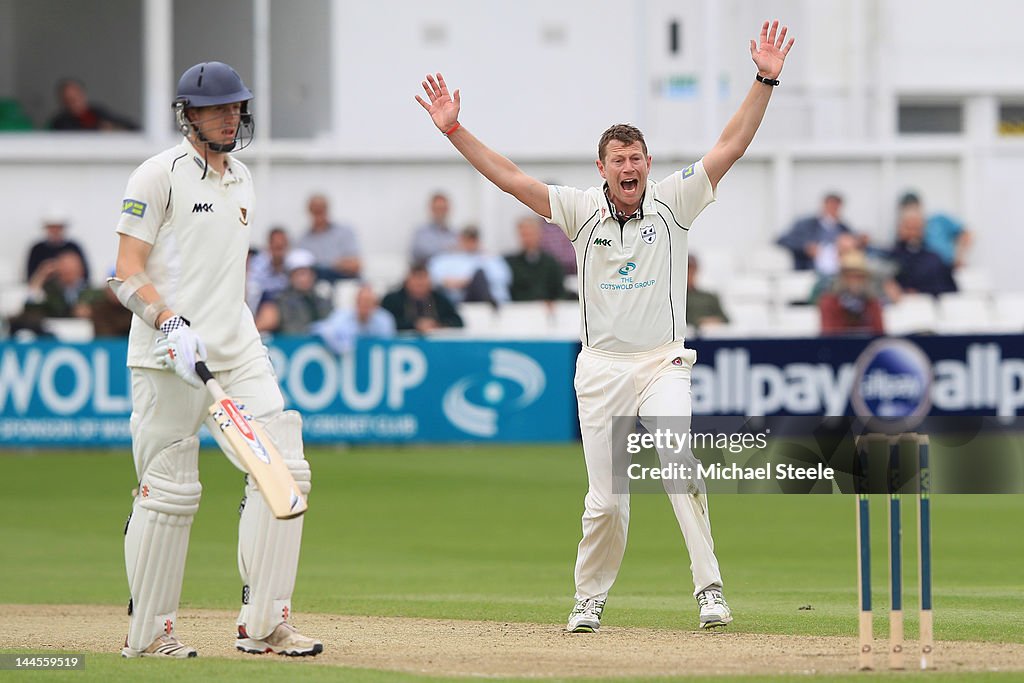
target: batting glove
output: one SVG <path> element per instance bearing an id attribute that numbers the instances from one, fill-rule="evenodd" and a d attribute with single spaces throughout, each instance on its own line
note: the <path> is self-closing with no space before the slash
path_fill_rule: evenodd
<path id="1" fill-rule="evenodd" d="M 202 341 L 191 329 L 187 320 L 176 314 L 161 324 L 160 329 L 166 337 L 158 341 L 154 352 L 158 361 L 164 368 L 173 370 L 183 380 L 195 388 L 202 388 L 204 384 L 195 372 L 195 363 L 199 360 L 207 360 L 207 351 Z"/>

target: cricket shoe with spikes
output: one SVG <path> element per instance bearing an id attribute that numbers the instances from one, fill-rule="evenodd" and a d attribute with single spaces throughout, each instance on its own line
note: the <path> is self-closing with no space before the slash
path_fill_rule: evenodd
<path id="1" fill-rule="evenodd" d="M 153 641 L 145 650 L 140 651 L 128 648 L 127 637 L 121 653 L 123 658 L 149 657 L 172 658 L 192 658 L 197 657 L 197 651 L 179 641 L 172 635 L 162 634 Z"/>
<path id="2" fill-rule="evenodd" d="M 273 653 L 288 656 L 315 656 L 323 651 L 323 643 L 300 634 L 295 628 L 286 622 L 282 622 L 267 637 L 260 639 L 249 638 L 244 626 L 239 626 L 236 648 L 241 651 L 253 654 Z"/>
<path id="3" fill-rule="evenodd" d="M 587 599 L 577 600 L 575 605 L 568 618 L 567 631 L 574 633 L 592 633 L 598 631 L 602 614 L 605 606 L 605 600 L 591 598 Z"/>
<path id="4" fill-rule="evenodd" d="M 710 587 L 697 594 L 696 599 L 700 607 L 699 621 L 701 629 L 711 629 L 725 626 L 733 620 L 730 610 L 725 600 L 721 589 L 716 587 Z"/>

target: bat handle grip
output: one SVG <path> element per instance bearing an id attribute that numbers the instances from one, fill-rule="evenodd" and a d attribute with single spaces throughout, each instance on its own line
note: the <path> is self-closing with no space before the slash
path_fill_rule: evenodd
<path id="1" fill-rule="evenodd" d="M 204 361 L 197 361 L 195 364 L 195 370 L 197 374 L 204 383 L 208 383 L 214 379 L 213 375 L 206 365 Z"/>

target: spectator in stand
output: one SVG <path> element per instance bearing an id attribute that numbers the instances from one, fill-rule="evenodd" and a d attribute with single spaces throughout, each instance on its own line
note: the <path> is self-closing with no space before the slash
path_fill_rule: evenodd
<path id="1" fill-rule="evenodd" d="M 326 345 L 339 355 L 346 354 L 353 349 L 358 338 L 392 338 L 396 332 L 395 318 L 391 313 L 380 306 L 378 298 L 371 286 L 363 284 L 357 292 L 354 309 L 337 309 L 326 319 L 313 324 L 311 331 L 322 339 Z"/>
<path id="2" fill-rule="evenodd" d="M 256 326 L 261 333 L 268 332 L 286 335 L 301 335 L 309 333 L 312 324 L 327 317 L 332 311 L 332 302 L 316 292 L 315 287 L 317 280 L 314 255 L 303 249 L 293 249 L 286 258 L 286 266 L 289 276 L 289 286 L 275 297 L 264 300 L 257 311 Z"/>
<path id="3" fill-rule="evenodd" d="M 42 222 L 46 235 L 45 239 L 34 244 L 29 251 L 26 270 L 26 282 L 30 281 L 41 264 L 54 258 L 64 251 L 72 251 L 78 255 L 84 270 L 84 279 L 89 282 L 89 276 L 87 260 L 83 251 L 79 245 L 66 237 L 66 231 L 68 220 L 65 214 L 57 208 L 48 211 L 43 218 Z"/>
<path id="4" fill-rule="evenodd" d="M 402 287 L 387 294 L 380 305 L 394 316 L 398 331 L 415 331 L 421 333 L 428 333 L 439 328 L 450 327 L 462 328 L 463 322 L 454 305 L 441 288 L 432 288 L 429 271 L 424 264 L 413 264 Z"/>
<path id="5" fill-rule="evenodd" d="M 866 257 L 869 285 L 870 290 L 880 293 L 883 304 L 899 299 L 900 289 L 893 279 L 894 270 L 889 260 L 891 254 L 887 251 L 879 250 L 864 251 L 860 248 L 857 237 L 849 233 L 841 233 L 836 240 L 837 252 L 841 263 L 844 256 L 852 252 L 861 253 Z M 839 273 L 829 277 L 819 277 L 809 295 L 808 303 L 816 305 L 821 295 L 832 289 L 839 277 Z"/>
<path id="6" fill-rule="evenodd" d="M 495 305 L 508 302 L 511 273 L 508 263 L 500 256 L 484 253 L 481 247 L 479 231 L 475 226 L 469 226 L 460 233 L 456 250 L 436 255 L 429 263 L 428 268 L 433 283 L 442 287 L 450 300 L 456 303 L 467 302 L 488 302 Z"/>
<path id="7" fill-rule="evenodd" d="M 121 304 L 113 290 L 106 286 L 84 290 L 79 298 L 76 313 L 77 317 L 87 317 L 92 321 L 94 338 L 128 337 L 134 314 Z M 117 269 L 110 269 L 108 277 L 115 277 Z"/>
<path id="8" fill-rule="evenodd" d="M 972 241 L 972 234 L 962 222 L 946 214 L 938 213 L 928 216 L 925 221 L 924 238 L 925 247 L 939 256 L 947 266 L 955 270 L 964 264 L 966 253 Z M 910 207 L 916 207 L 924 213 L 920 198 L 916 193 L 908 192 L 900 199 L 899 206 L 900 210 Z"/>
<path id="9" fill-rule="evenodd" d="M 892 253 L 897 269 L 895 280 L 902 293 L 923 293 L 937 295 L 958 290 L 952 275 L 952 270 L 939 255 L 929 250 L 924 243 L 925 220 L 920 205 L 908 205 L 901 210 L 897 233 L 897 241 Z"/>
<path id="10" fill-rule="evenodd" d="M 127 118 L 109 111 L 101 106 L 90 103 L 84 85 L 78 80 L 71 78 L 64 78 L 58 84 L 57 93 L 61 108 L 49 123 L 49 129 L 63 131 L 131 131 L 138 130 L 138 125 Z"/>
<path id="11" fill-rule="evenodd" d="M 119 337 L 128 337 L 134 314 L 121 304 L 113 290 L 108 287 L 89 290 L 85 302 L 88 312 L 88 317 L 92 320 L 94 336 L 98 338 Z"/>
<path id="12" fill-rule="evenodd" d="M 543 250 L 541 243 L 543 229 L 535 216 L 528 216 L 519 220 L 517 225 L 521 250 L 517 253 L 506 256 L 506 261 L 511 272 L 510 296 L 512 301 L 553 301 L 565 298 L 564 274 L 561 266 L 554 256 Z M 559 228 L 560 233 L 572 252 L 572 247 Z"/>
<path id="13" fill-rule="evenodd" d="M 777 243 L 792 252 L 795 270 L 816 270 L 820 277 L 833 277 L 839 271 L 839 257 L 836 242 L 840 234 L 855 234 L 841 219 L 842 197 L 833 191 L 824 197 L 819 215 L 806 217 L 797 221 L 788 232 L 778 239 Z M 864 247 L 868 241 L 866 235 L 856 235 L 860 249 Z"/>
<path id="14" fill-rule="evenodd" d="M 822 294 L 818 302 L 821 319 L 821 330 L 824 335 L 850 334 L 867 334 L 884 335 L 881 301 L 870 286 L 867 260 L 862 251 L 850 251 L 843 255 L 839 274 L 830 290 Z"/>
<path id="15" fill-rule="evenodd" d="M 288 233 L 281 227 L 274 227 L 268 233 L 266 250 L 256 253 L 250 257 L 247 270 L 247 300 L 253 299 L 258 303 L 266 297 L 274 297 L 287 288 L 289 279 L 285 263 L 290 247 Z"/>
<path id="16" fill-rule="evenodd" d="M 554 257 L 561 267 L 565 275 L 577 275 L 576 251 L 565 232 L 558 226 L 548 222 L 541 217 L 537 217 L 537 222 L 541 229 L 541 249 Z"/>
<path id="17" fill-rule="evenodd" d="M 89 287 L 84 275 L 84 264 L 76 251 L 65 250 L 53 258 L 45 261 L 37 268 L 28 284 L 28 293 L 23 312 L 10 320 L 11 333 L 25 328 L 39 334 L 43 333 L 42 324 L 45 318 L 89 317 L 89 310 L 82 300 Z"/>
<path id="18" fill-rule="evenodd" d="M 311 217 L 311 230 L 297 242 L 296 246 L 313 254 L 316 260 L 316 273 L 319 278 L 332 282 L 341 279 L 359 278 L 361 271 L 361 251 L 357 235 L 350 226 L 336 223 L 330 220 L 328 211 L 329 207 L 326 197 L 321 194 L 314 194 L 308 201 L 308 210 Z"/>
<path id="19" fill-rule="evenodd" d="M 699 263 L 696 257 L 691 252 L 688 257 L 686 307 L 686 324 L 698 330 L 711 326 L 729 323 L 728 318 L 722 307 L 719 298 L 716 294 L 709 291 L 698 289 L 697 280 L 699 272 Z"/>
<path id="20" fill-rule="evenodd" d="M 456 235 L 449 226 L 449 219 L 450 205 L 447 195 L 441 192 L 435 192 L 431 197 L 429 203 L 430 220 L 414 232 L 411 249 L 411 263 L 427 263 L 438 254 L 454 250 L 457 246 L 458 240 Z"/>

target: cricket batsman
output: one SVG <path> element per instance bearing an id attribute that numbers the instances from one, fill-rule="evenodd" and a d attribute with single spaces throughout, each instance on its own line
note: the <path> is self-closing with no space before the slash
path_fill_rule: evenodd
<path id="1" fill-rule="evenodd" d="M 710 151 L 700 160 L 656 183 L 648 178 L 653 163 L 640 129 L 625 124 L 613 125 L 600 137 L 596 166 L 605 183 L 585 191 L 565 186 L 548 186 L 521 171 L 513 162 L 485 145 L 460 123 L 460 90 L 450 92 L 441 74 L 428 75 L 422 85 L 427 98 L 415 97 L 439 129 L 472 166 L 496 186 L 564 230 L 576 250 L 580 287 L 582 353 L 578 357 L 575 383 L 585 459 L 589 481 L 575 571 L 575 602 L 566 629 L 572 632 L 597 632 L 606 601 L 620 567 L 626 544 L 629 513 L 629 492 L 613 492 L 613 457 L 626 447 L 611 435 L 614 416 L 634 416 L 650 431 L 659 418 L 691 416 L 690 376 L 697 354 L 684 346 L 688 232 L 699 213 L 715 199 L 718 182 L 747 149 L 759 127 L 793 41 L 786 41 L 787 27 L 765 21 L 758 41 L 750 40 L 750 53 L 757 69 L 748 94 Z M 706 494 L 668 493 L 688 550 L 701 628 L 709 629 L 732 622 L 711 533 Z M 616 286 L 625 275 L 644 286 L 625 288 Z"/>
<path id="2" fill-rule="evenodd" d="M 194 65 L 181 75 L 173 105 L 177 125 L 184 137 L 179 144 L 143 162 L 129 178 L 117 230 L 119 237 L 116 276 L 108 282 L 122 304 L 133 312 L 127 363 L 131 370 L 132 411 L 130 424 L 138 488 L 125 533 L 125 561 L 130 592 L 128 632 L 121 655 L 127 657 L 195 658 L 196 650 L 178 640 L 175 627 L 190 529 L 202 493 L 198 475 L 199 427 L 208 418 L 211 432 L 237 467 L 243 468 L 207 412 L 211 399 L 195 370 L 196 360 L 204 360 L 218 380 L 264 428 L 305 496 L 310 489 L 310 468 L 304 457 L 299 414 L 285 410 L 277 380 L 244 298 L 245 268 L 254 208 L 253 180 L 248 169 L 230 154 L 253 140 L 253 118 L 249 108 L 253 95 L 233 68 L 221 62 L 207 62 Z M 243 586 L 236 647 L 244 652 L 315 656 L 324 649 L 320 642 L 299 633 L 288 623 L 300 548 L 303 518 L 283 520 L 275 518 L 248 476 L 239 523 L 238 560 Z"/>

